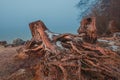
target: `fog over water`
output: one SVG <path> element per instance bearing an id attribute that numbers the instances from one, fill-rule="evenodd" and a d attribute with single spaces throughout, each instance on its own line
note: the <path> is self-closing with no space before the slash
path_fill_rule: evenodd
<path id="1" fill-rule="evenodd" d="M 31 34 L 29 29 L 29 25 L 28 24 L 33 21 L 40 20 L 42 20 L 51 31 L 58 33 L 77 33 L 77 30 L 79 26 L 79 22 L 78 17 L 80 13 L 79 12 L 78 8 L 76 8 L 76 4 L 81 0 L 0 0 L 0 40 L 6 40 L 10 42 L 14 39 L 18 38 L 25 39 L 23 40 L 31 39 Z"/>

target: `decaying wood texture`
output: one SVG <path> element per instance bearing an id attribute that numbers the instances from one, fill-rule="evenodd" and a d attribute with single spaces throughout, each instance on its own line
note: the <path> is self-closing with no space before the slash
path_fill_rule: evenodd
<path id="1" fill-rule="evenodd" d="M 96 33 L 95 18 L 86 18 L 88 19 L 84 19 L 81 23 L 81 26 L 79 30 L 78 29 L 79 35 L 69 34 L 70 33 L 62 34 L 57 34 L 52 32 L 48 30 L 44 23 L 42 21 L 38 21 L 30 23 L 30 28 L 32 35 L 32 39 L 26 43 L 20 53 L 24 53 L 24 54 L 28 55 L 28 57 L 22 61 L 26 60 L 25 61 L 25 64 L 27 64 L 27 68 L 32 68 L 32 69 L 34 76 L 34 80 L 116 80 L 120 79 L 120 58 L 118 54 L 110 50 L 105 49 L 96 44 L 90 44 L 92 43 L 96 43 L 97 37 Z M 85 36 L 81 37 L 80 36 L 81 33 L 85 33 Z M 86 39 L 88 40 L 83 40 Z"/>
<path id="2" fill-rule="evenodd" d="M 81 21 L 81 25 L 79 29 L 78 28 L 78 32 L 80 35 L 84 33 L 83 38 L 84 41 L 87 42 L 92 43 L 96 43 L 97 39 L 97 37 L 96 30 L 97 32 L 96 27 L 96 20 L 93 16 L 92 18 L 86 18 Z"/>

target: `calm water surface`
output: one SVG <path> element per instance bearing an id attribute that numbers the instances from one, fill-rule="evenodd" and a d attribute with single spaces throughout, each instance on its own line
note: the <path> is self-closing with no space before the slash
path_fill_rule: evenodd
<path id="1" fill-rule="evenodd" d="M 78 22 L 77 18 L 79 14 L 78 13 L 78 9 L 76 8 L 76 4 L 80 1 L 78 0 L 0 0 L 0 40 L 7 40 L 9 42 L 16 38 L 21 38 L 25 40 L 29 39 L 31 38 L 31 34 L 28 25 L 30 22 L 35 21 L 41 19 L 51 31 L 59 33 L 68 33 L 66 32 L 76 33 L 77 29 L 79 25 L 79 20 Z"/>

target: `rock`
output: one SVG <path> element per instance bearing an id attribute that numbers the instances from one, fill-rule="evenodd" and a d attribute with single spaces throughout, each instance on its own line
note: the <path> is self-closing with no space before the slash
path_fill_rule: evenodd
<path id="1" fill-rule="evenodd" d="M 120 39 L 117 39 L 115 45 L 120 46 Z"/>
<path id="2" fill-rule="evenodd" d="M 13 44 L 12 42 L 13 46 L 19 46 L 24 44 L 26 42 L 22 40 L 23 39 L 18 38 L 14 40 L 13 39 Z"/>
<path id="3" fill-rule="evenodd" d="M 113 34 L 113 37 L 118 38 L 120 39 L 120 32 L 117 32 Z"/>
<path id="4" fill-rule="evenodd" d="M 98 43 L 100 46 L 108 49 L 118 53 L 119 55 L 120 53 L 120 39 L 114 40 L 108 40 L 102 39 L 98 39 Z"/>
<path id="5" fill-rule="evenodd" d="M 114 46 L 110 46 L 107 48 L 113 51 L 117 52 L 119 48 L 119 46 L 118 46 L 112 45 Z"/>
<path id="6" fill-rule="evenodd" d="M 0 45 L 3 46 L 7 45 L 7 41 L 0 41 Z"/>
<path id="7" fill-rule="evenodd" d="M 13 44 L 7 44 L 3 47 L 13 47 Z"/>
<path id="8" fill-rule="evenodd" d="M 114 46 L 116 42 L 114 41 L 110 41 L 108 44 L 112 46 L 113 44 Z"/>

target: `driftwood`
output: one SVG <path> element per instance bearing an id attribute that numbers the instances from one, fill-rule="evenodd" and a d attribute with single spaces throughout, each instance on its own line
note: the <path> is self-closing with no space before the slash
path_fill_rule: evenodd
<path id="1" fill-rule="evenodd" d="M 26 60 L 25 61 L 25 64 L 30 65 L 26 67 L 29 68 L 31 68 L 33 72 L 34 76 L 34 80 L 116 80 L 120 79 L 120 59 L 118 55 L 114 52 L 110 50 L 105 49 L 96 44 L 90 44 L 96 42 L 96 37 L 95 32 L 96 34 L 95 22 L 95 18 L 89 21 L 91 22 L 83 24 L 78 32 L 81 34 L 81 29 L 83 32 L 84 28 L 85 30 L 84 32 L 88 35 L 85 37 L 90 37 L 90 43 L 86 43 L 86 41 L 82 40 L 80 36 L 81 35 L 68 34 L 70 33 L 62 34 L 56 34 L 48 30 L 44 23 L 42 21 L 38 21 L 31 23 L 30 24 L 30 28 L 32 35 L 32 39 L 26 43 L 21 51 L 19 51 L 19 57 L 20 53 L 27 55 L 27 57 L 22 59 Z M 85 28 L 87 24 L 90 24 L 91 28 L 86 30 L 87 29 Z"/>

